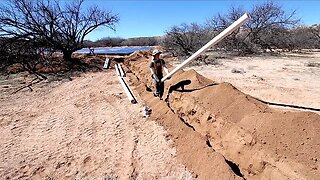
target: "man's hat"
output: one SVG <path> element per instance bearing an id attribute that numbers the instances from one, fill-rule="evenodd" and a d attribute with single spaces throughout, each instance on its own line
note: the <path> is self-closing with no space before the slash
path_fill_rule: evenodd
<path id="1" fill-rule="evenodd" d="M 153 49 L 152 56 L 153 56 L 157 54 L 162 53 L 162 52 L 157 49 L 155 49 L 154 51 Z"/>

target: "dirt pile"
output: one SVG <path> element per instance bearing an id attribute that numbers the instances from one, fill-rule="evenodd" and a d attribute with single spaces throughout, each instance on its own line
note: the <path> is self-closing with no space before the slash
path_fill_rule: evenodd
<path id="1" fill-rule="evenodd" d="M 191 171 L 193 176 L 202 179 L 242 179 L 242 173 L 236 174 L 225 158 L 220 154 L 216 152 L 212 148 L 208 146 L 206 138 L 202 136 L 191 127 L 185 125 L 185 123 L 168 107 L 166 102 L 160 101 L 156 98 L 155 99 L 151 92 L 146 91 L 146 86 L 151 86 L 150 74 L 142 69 L 144 68 L 148 70 L 148 61 L 146 58 L 142 58 L 138 61 L 125 61 L 128 71 L 133 73 L 127 73 L 134 88 L 134 91 L 138 93 L 145 103 L 153 109 L 153 112 L 150 119 L 155 121 L 164 127 L 168 133 L 168 139 L 172 139 L 177 150 L 177 158 Z"/>
<path id="2" fill-rule="evenodd" d="M 165 83 L 166 87 L 167 103 L 161 102 L 145 90 L 144 86 L 152 87 L 148 65 L 148 59 L 143 58 L 133 61 L 129 58 L 125 63 L 138 80 L 133 83 L 139 87 L 137 89 L 146 102 L 150 103 L 156 113 L 154 116 L 164 123 L 171 124 L 176 121 L 183 122 L 185 127 L 189 127 L 202 136 L 207 145 L 213 149 L 212 153 L 216 155 L 220 153 L 226 158 L 229 165 L 235 169 L 237 164 L 241 173 L 245 178 L 252 179 L 316 179 L 320 177 L 319 164 L 320 150 L 320 134 L 318 133 L 320 129 L 320 116 L 314 113 L 306 112 L 289 112 L 273 109 L 264 104 L 252 97 L 241 92 L 228 83 L 224 83 L 218 84 L 200 75 L 192 70 L 184 72 L 180 71 Z M 187 142 L 179 142 L 193 144 L 198 142 L 191 137 L 188 139 L 182 139 Z M 210 166 L 202 166 L 202 172 L 210 171 Z M 211 163 L 208 159 L 202 159 L 202 164 Z M 175 129 L 174 126 L 169 125 L 168 129 Z M 172 111 L 163 111 L 168 108 Z M 180 131 L 177 129 L 169 132 Z"/>
<path id="3" fill-rule="evenodd" d="M 57 73 L 66 72 L 72 70 L 80 70 L 84 71 L 88 69 L 93 70 L 101 70 L 101 66 L 103 65 L 105 60 L 105 56 L 101 55 L 96 55 L 78 54 L 74 54 L 73 56 L 73 60 L 69 62 L 63 60 L 61 55 L 56 56 L 51 59 L 44 60 L 37 62 L 33 62 L 28 65 L 20 63 L 16 63 L 8 66 L 3 69 L 4 72 L 10 74 L 14 74 L 20 72 L 22 72 L 26 70 L 26 68 L 36 72 L 45 74 L 52 73 Z M 111 66 L 113 67 L 115 63 L 113 60 Z M 112 60 L 116 58 L 111 58 Z"/>

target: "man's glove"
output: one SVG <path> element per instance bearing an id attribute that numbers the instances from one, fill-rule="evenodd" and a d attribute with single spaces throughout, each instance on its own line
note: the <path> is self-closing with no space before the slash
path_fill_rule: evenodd
<path id="1" fill-rule="evenodd" d="M 159 78 L 154 74 L 153 73 L 153 77 L 157 83 L 158 81 L 159 83 Z"/>

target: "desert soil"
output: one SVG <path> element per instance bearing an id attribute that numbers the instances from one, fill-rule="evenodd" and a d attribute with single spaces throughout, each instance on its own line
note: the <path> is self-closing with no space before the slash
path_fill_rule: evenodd
<path id="1" fill-rule="evenodd" d="M 152 99 L 152 92 L 145 91 L 141 85 L 153 87 L 149 75 L 148 64 L 149 60 L 145 57 L 138 53 L 131 56 L 126 64 L 133 73 L 132 81 L 136 76 L 138 80 L 134 83 L 140 96 L 153 107 L 157 109 L 161 109 L 161 115 L 158 121 L 166 121 L 166 114 L 163 109 L 169 108 L 173 113 L 171 120 L 176 116 L 188 127 L 202 136 L 207 143 L 207 146 L 213 150 L 215 155 L 222 155 L 236 174 L 247 179 L 317 179 L 320 175 L 319 167 L 320 145 L 319 141 L 320 137 L 318 131 L 320 131 L 320 116 L 316 113 L 304 111 L 283 109 L 276 109 L 262 102 L 250 95 L 242 92 L 235 86 L 226 82 L 221 83 L 205 77 L 193 70 L 180 71 L 169 80 L 167 80 L 165 85 L 167 91 L 165 92 L 166 104 L 155 103 Z M 317 100 L 309 98 L 311 105 Z M 197 171 L 196 167 L 188 166 L 193 171 Z M 178 158 L 180 151 L 177 145 Z M 192 139 L 188 141 L 195 143 L 196 141 Z M 202 166 L 204 170 L 207 167 Z"/>
<path id="2" fill-rule="evenodd" d="M 294 105 L 313 108 L 320 109 L 320 52 L 307 52 L 303 54 L 289 53 L 284 53 L 279 56 L 268 56 L 240 57 L 217 59 L 218 65 L 205 65 L 195 66 L 185 69 L 194 69 L 200 74 L 217 82 L 228 82 L 237 87 L 240 91 L 265 101 L 283 104 Z M 238 70 L 240 73 L 232 73 L 232 70 Z"/>
<path id="3" fill-rule="evenodd" d="M 128 101 L 116 76 L 114 69 L 105 72 L 88 73 L 76 78 L 72 81 L 66 80 L 60 82 L 42 83 L 33 86 L 33 93 L 26 89 L 15 94 L 11 95 L 23 78 L 13 77 L 17 75 L 11 75 L 8 80 L 2 79 L 0 84 L 5 88 L 1 88 L 0 133 L 0 179 L 137 179 L 156 179 L 160 178 L 179 179 L 192 179 L 191 173 L 176 159 L 176 150 L 171 140 L 167 138 L 166 130 L 154 121 L 143 118 L 142 113 L 142 103 L 133 105 Z M 15 87 L 9 84 L 15 82 Z"/>
<path id="4" fill-rule="evenodd" d="M 208 65 L 190 68 L 180 71 L 165 83 L 165 101 L 154 97 L 149 88 L 153 89 L 148 66 L 151 52 L 136 52 L 125 59 L 124 69 L 127 73 L 127 79 L 138 101 L 136 105 L 130 104 L 123 91 L 113 69 L 101 72 L 83 74 L 79 77 L 59 81 L 41 82 L 32 87 L 32 92 L 27 88 L 15 94 L 11 94 L 26 80 L 30 81 L 32 77 L 11 74 L 9 78 L 1 77 L 0 116 L 0 176 L 4 179 L 121 179 L 305 179 L 317 179 L 320 175 L 320 133 L 320 117 L 317 113 L 298 110 L 276 109 L 256 99 L 273 102 L 319 108 L 319 67 L 308 67 L 308 62 L 319 63 L 319 57 L 314 55 L 299 57 L 293 54 L 282 57 L 245 57 L 219 60 L 221 65 Z M 148 105 L 153 110 L 150 118 L 142 118 L 142 105 Z M 178 63 L 166 58 L 168 64 Z M 233 68 L 242 73 L 231 73 Z"/>

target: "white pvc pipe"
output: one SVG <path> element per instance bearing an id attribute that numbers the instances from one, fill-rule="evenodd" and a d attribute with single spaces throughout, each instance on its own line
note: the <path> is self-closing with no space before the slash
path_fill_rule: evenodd
<path id="1" fill-rule="evenodd" d="M 120 70 L 119 72 L 118 66 L 119 65 L 115 64 L 115 68 L 117 76 L 120 76 L 121 78 Z"/>
<path id="2" fill-rule="evenodd" d="M 137 103 L 137 102 L 133 94 L 133 91 L 132 90 L 124 78 L 122 78 L 123 81 L 127 88 L 127 89 L 129 92 L 131 96 L 131 97 L 130 100 L 131 98 L 130 102 L 134 104 Z"/>
<path id="3" fill-rule="evenodd" d="M 223 31 L 218 35 L 215 37 L 200 49 L 191 56 L 168 74 L 161 79 L 162 83 L 163 82 L 169 77 L 170 77 L 186 65 L 191 61 L 198 57 L 198 56 L 212 46 L 216 44 L 226 37 L 226 36 L 230 34 L 242 25 L 249 20 L 249 17 L 246 13 L 243 15 L 236 21 Z"/>
<path id="4" fill-rule="evenodd" d="M 103 68 L 105 69 L 109 69 L 110 63 L 111 60 L 107 57 L 106 58 Z"/>
<path id="5" fill-rule="evenodd" d="M 121 77 L 125 77 L 126 75 L 120 63 L 118 63 L 118 67 Z"/>
<path id="6" fill-rule="evenodd" d="M 115 67 L 117 75 L 121 85 L 122 85 L 122 87 L 124 90 L 129 100 L 132 104 L 135 104 L 137 102 L 135 98 L 134 99 L 132 91 L 125 81 L 120 75 L 120 73 L 117 65 L 116 63 Z"/>

